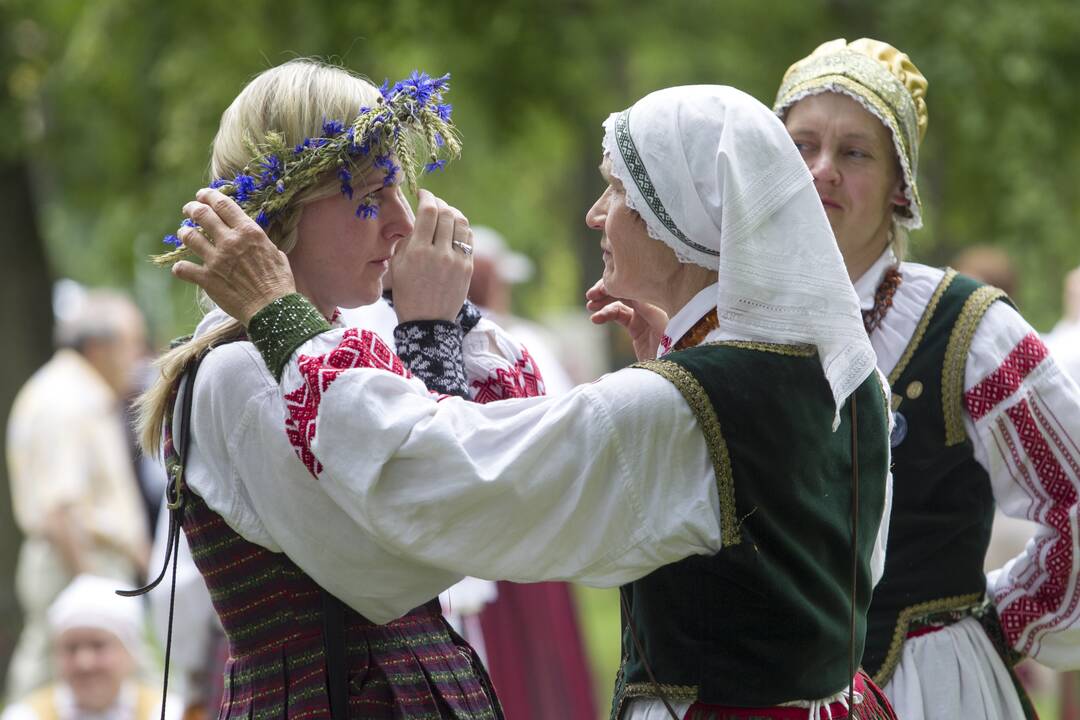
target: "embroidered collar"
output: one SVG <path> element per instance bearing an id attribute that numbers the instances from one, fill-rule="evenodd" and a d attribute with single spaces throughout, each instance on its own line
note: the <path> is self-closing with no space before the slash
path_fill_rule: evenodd
<path id="1" fill-rule="evenodd" d="M 700 291 L 681 309 L 670 319 L 661 340 L 661 344 L 657 351 L 658 358 L 668 352 L 674 344 L 711 310 L 716 309 L 716 300 L 718 296 L 718 284 L 714 283 Z"/>

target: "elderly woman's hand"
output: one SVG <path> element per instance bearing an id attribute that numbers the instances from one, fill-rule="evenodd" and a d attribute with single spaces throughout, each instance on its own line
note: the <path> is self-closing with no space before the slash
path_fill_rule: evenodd
<path id="1" fill-rule="evenodd" d="M 394 307 L 400 323 L 421 320 L 455 320 L 465 300 L 471 279 L 473 265 L 472 252 L 472 232 L 464 215 L 427 191 L 420 190 L 414 230 L 410 237 L 400 242 L 391 261 Z"/>
<path id="2" fill-rule="evenodd" d="M 201 227 L 212 241 L 193 227 L 183 227 L 179 236 L 186 246 L 203 261 L 203 265 L 181 260 L 172 267 L 172 273 L 182 280 L 199 285 L 220 308 L 246 325 L 254 314 L 277 298 L 295 292 L 294 280 L 285 254 L 272 243 L 259 225 L 246 215 L 233 199 L 214 189 L 202 189 L 196 195 L 196 200 L 186 204 L 182 212 Z"/>
<path id="3" fill-rule="evenodd" d="M 638 361 L 654 359 L 668 321 L 668 315 L 660 308 L 648 303 L 629 300 L 622 300 L 609 295 L 601 278 L 586 293 L 586 308 L 592 313 L 590 318 L 593 323 L 600 324 L 615 322 L 626 328 L 630 336 Z"/>

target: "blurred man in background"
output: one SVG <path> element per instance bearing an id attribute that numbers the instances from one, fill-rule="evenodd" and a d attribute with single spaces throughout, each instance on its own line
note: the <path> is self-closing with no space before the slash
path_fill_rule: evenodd
<path id="1" fill-rule="evenodd" d="M 133 585 L 145 572 L 149 535 L 123 423 L 122 399 L 128 393 L 136 365 L 146 350 L 145 325 L 141 313 L 127 297 L 114 291 L 94 290 L 57 302 L 57 352 L 19 391 L 8 420 L 7 458 L 15 519 L 25 538 L 20 550 L 14 586 L 24 615 L 24 627 L 9 668 L 7 691 L 9 699 L 19 698 L 50 679 L 46 610 L 77 574 L 90 573 L 115 579 L 117 587 Z"/>

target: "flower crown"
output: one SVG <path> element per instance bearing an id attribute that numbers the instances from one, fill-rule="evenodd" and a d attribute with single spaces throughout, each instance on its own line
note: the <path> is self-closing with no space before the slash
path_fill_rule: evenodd
<path id="1" fill-rule="evenodd" d="M 373 156 L 373 166 L 384 171 L 384 187 L 397 182 L 399 171 L 403 181 L 415 195 L 417 189 L 418 155 L 410 145 L 410 136 L 417 138 L 427 157 L 422 171 L 429 173 L 444 167 L 448 159 L 460 155 L 461 145 L 451 119 L 452 105 L 443 102 L 443 95 L 449 88 L 449 74 L 435 78 L 415 70 L 409 77 L 394 84 L 383 82 L 375 107 L 361 107 L 357 116 L 349 124 L 333 119 L 323 120 L 322 136 L 309 138 L 294 146 L 289 146 L 281 133 L 269 132 L 262 144 L 250 143 L 253 160 L 231 179 L 214 179 L 209 186 L 233 198 L 247 214 L 265 229 L 270 227 L 298 194 L 335 170 L 341 185 L 341 192 L 352 200 L 353 194 L 351 169 L 363 158 Z M 176 249 L 150 258 L 155 264 L 166 265 L 189 255 L 189 251 L 175 233 L 164 237 L 164 242 Z M 368 220 L 377 216 L 378 209 L 369 193 L 358 204 L 356 216 Z M 191 219 L 185 219 L 180 227 L 199 227 Z"/>

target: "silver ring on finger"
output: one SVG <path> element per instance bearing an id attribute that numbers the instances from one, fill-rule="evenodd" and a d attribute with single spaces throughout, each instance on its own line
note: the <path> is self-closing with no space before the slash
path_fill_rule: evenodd
<path id="1" fill-rule="evenodd" d="M 467 243 L 457 240 L 452 240 L 452 246 L 460 250 L 467 256 L 471 256 L 473 253 L 473 247 Z"/>

